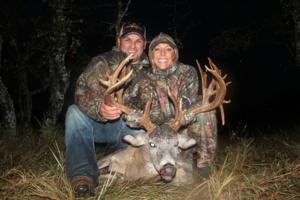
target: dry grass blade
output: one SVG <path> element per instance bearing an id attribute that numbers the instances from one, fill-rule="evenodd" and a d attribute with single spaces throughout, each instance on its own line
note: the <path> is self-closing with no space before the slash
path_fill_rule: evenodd
<path id="1" fill-rule="evenodd" d="M 226 158 L 220 170 L 214 172 L 210 178 L 208 182 L 208 186 L 210 197 L 210 199 L 216 200 L 214 199 L 220 199 L 220 198 L 222 194 L 225 190 L 228 185 L 232 183 L 235 179 L 234 171 L 232 169 L 234 168 L 230 168 L 228 162 L 227 164 L 228 158 Z M 232 171 L 229 170 L 231 169 Z"/>
<path id="2" fill-rule="evenodd" d="M 55 142 L 55 146 L 56 150 L 58 153 L 58 155 L 56 155 L 56 154 L 52 149 L 51 147 L 50 150 L 58 165 L 61 170 L 64 171 L 64 163 L 63 165 L 64 161 L 64 155 L 63 153 L 58 146 L 57 142 Z"/>
<path id="3" fill-rule="evenodd" d="M 97 200 L 99 200 L 103 198 L 104 198 L 105 193 L 107 192 L 109 188 L 112 184 L 114 180 L 116 177 L 116 173 L 115 173 L 111 171 L 110 170 L 109 177 L 109 178 L 105 180 L 105 181 L 102 187 L 101 186 L 100 194 L 98 196 Z"/>
<path id="4" fill-rule="evenodd" d="M 206 195 L 204 194 L 202 194 L 204 190 L 207 189 L 208 185 L 208 181 L 206 181 L 208 180 L 204 181 L 193 188 L 188 194 L 185 199 L 186 200 L 194 199 L 196 198 L 194 197 L 199 198 L 200 195 L 201 197 L 201 193 L 203 197 L 204 196 Z"/>

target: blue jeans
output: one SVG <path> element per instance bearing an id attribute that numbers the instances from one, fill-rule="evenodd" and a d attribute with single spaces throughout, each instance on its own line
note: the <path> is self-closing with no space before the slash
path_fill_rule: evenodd
<path id="1" fill-rule="evenodd" d="M 66 113 L 65 126 L 66 164 L 66 170 L 68 178 L 72 181 L 73 178 L 77 176 L 86 176 L 92 179 L 95 185 L 99 184 L 98 183 L 98 178 L 99 174 L 96 157 L 95 148 L 95 143 L 112 143 L 119 148 L 127 146 L 122 140 L 123 136 L 127 134 L 133 134 L 138 130 L 129 128 L 124 121 L 120 119 L 116 121 L 104 123 L 98 122 L 88 117 L 87 115 L 80 111 L 77 105 L 70 105 Z"/>

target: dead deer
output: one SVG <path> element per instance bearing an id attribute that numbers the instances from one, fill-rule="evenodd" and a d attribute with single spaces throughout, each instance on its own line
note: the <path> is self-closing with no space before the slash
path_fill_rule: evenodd
<path id="1" fill-rule="evenodd" d="M 98 167 L 100 171 L 105 168 L 109 168 L 109 171 L 116 173 L 120 180 L 134 181 L 139 180 L 147 181 L 160 178 L 164 181 L 176 184 L 193 184 L 195 168 L 193 158 L 193 152 L 192 148 L 197 142 L 192 138 L 188 137 L 186 129 L 182 131 L 179 130 L 185 122 L 185 118 L 183 114 L 181 103 L 177 101 L 175 97 L 169 92 L 169 96 L 174 104 L 175 113 L 175 119 L 170 122 L 157 126 L 151 122 L 149 114 L 151 109 L 152 97 L 146 104 L 141 121 L 142 127 L 146 130 L 146 134 L 142 130 L 140 133 L 132 135 L 128 134 L 123 139 L 130 144 L 127 148 L 120 150 L 98 160 Z M 202 83 L 202 101 L 185 112 L 189 115 L 193 117 L 202 112 L 208 112 L 220 106 L 221 111 L 222 121 L 224 124 L 224 116 L 223 103 L 229 103 L 224 100 L 228 83 L 225 83 L 226 76 L 222 77 L 220 71 L 213 62 L 209 59 L 209 67 L 204 66 L 208 72 L 214 77 L 208 86 L 207 81 L 207 73 L 202 70 L 200 65 L 197 61 L 198 68 L 200 72 Z M 107 88 L 105 95 L 105 102 L 106 104 L 115 106 L 122 110 L 124 114 L 129 114 L 135 110 L 122 104 L 121 98 L 123 92 L 122 87 L 130 78 L 132 71 L 124 74 L 125 69 L 124 67 L 130 59 L 129 55 L 117 68 L 114 73 L 107 74 L 108 80 L 100 80 L 101 84 L 105 85 Z"/>

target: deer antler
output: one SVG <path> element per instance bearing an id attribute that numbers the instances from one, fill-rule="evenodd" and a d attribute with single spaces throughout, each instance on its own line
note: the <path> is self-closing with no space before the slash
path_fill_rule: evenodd
<path id="1" fill-rule="evenodd" d="M 129 62 L 129 61 L 132 57 L 130 54 L 128 57 L 123 60 L 115 70 L 114 72 L 110 72 L 106 73 L 108 80 L 104 80 L 100 79 L 101 84 L 105 85 L 107 88 L 104 95 L 104 100 L 105 104 L 114 106 L 118 108 L 123 112 L 126 114 L 129 114 L 135 111 L 135 110 L 123 104 L 122 95 L 123 97 L 123 90 L 122 86 L 128 81 L 133 72 L 133 70 L 127 71 L 127 69 L 123 67 Z M 142 117 L 141 122 L 142 126 L 146 129 L 148 133 L 152 132 L 156 126 L 151 122 L 149 115 L 151 107 L 152 101 L 152 94 L 151 97 L 145 106 L 144 113 Z"/>
<path id="2" fill-rule="evenodd" d="M 210 111 L 216 108 L 216 107 L 220 107 L 221 112 L 222 124 L 225 125 L 225 118 L 223 106 L 224 103 L 230 103 L 230 101 L 224 100 L 227 90 L 227 86 L 231 82 L 225 83 L 226 74 L 223 78 L 220 71 L 210 58 L 208 58 L 209 64 L 210 67 L 205 66 L 206 70 L 212 74 L 214 78 L 208 86 L 207 81 L 207 73 L 202 70 L 201 65 L 197 62 L 198 69 L 200 73 L 202 85 L 202 100 L 201 104 L 196 107 L 190 108 L 186 113 L 192 117 L 195 117 L 197 114 Z M 174 105 L 175 113 L 175 119 L 168 125 L 176 131 L 183 125 L 184 121 L 181 102 L 180 102 L 179 106 L 174 94 L 173 96 L 168 90 L 168 94 L 172 101 Z"/>
<path id="3" fill-rule="evenodd" d="M 226 78 L 226 74 L 223 78 L 220 71 L 210 58 L 208 58 L 209 64 L 210 67 L 205 66 L 206 70 L 212 74 L 215 79 L 213 79 L 210 83 L 208 87 L 207 86 L 207 75 L 202 69 L 200 65 L 197 60 L 197 65 L 200 72 L 202 84 L 202 101 L 201 105 L 191 109 L 187 112 L 192 116 L 194 116 L 200 113 L 211 111 L 217 107 L 220 107 L 222 120 L 222 123 L 224 126 L 225 122 L 225 118 L 223 106 L 224 103 L 230 103 L 230 101 L 228 101 L 224 100 L 227 91 L 227 87 L 230 83 L 231 82 L 226 83 L 224 79 Z M 211 102 L 211 100 L 213 96 L 213 100 Z"/>
<path id="4" fill-rule="evenodd" d="M 119 77 L 120 73 L 124 67 L 129 61 L 132 57 L 132 55 L 129 55 L 121 62 L 114 72 L 107 72 L 106 75 L 108 79 L 109 80 L 104 80 L 100 79 L 101 84 L 105 85 L 107 88 L 104 95 L 104 102 L 105 104 L 117 107 L 123 112 L 127 114 L 132 113 L 130 112 L 134 111 L 133 109 L 117 102 L 116 101 L 115 97 L 116 99 L 115 91 L 125 84 L 129 79 L 133 72 L 133 70 L 129 70 L 131 71 L 125 75 L 122 75 L 119 80 Z M 116 100 L 119 101 L 123 101 L 120 99 Z"/>

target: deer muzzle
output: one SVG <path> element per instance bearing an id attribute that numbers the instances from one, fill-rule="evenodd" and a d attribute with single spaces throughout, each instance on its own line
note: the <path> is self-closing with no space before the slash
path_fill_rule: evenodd
<path id="1" fill-rule="evenodd" d="M 169 163 L 165 164 L 159 171 L 159 174 L 161 177 L 163 181 L 168 182 L 172 181 L 176 174 L 176 167 L 173 165 Z"/>

